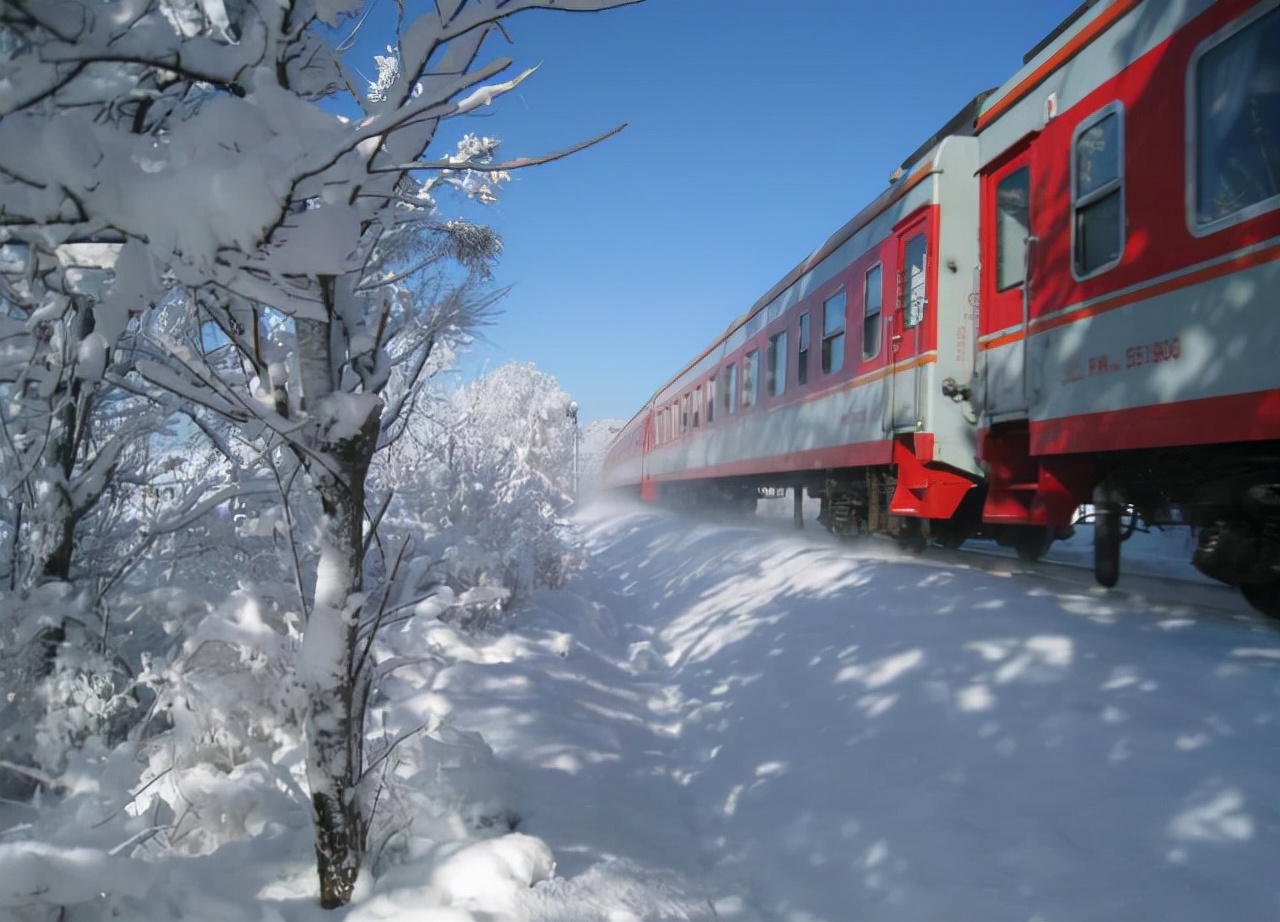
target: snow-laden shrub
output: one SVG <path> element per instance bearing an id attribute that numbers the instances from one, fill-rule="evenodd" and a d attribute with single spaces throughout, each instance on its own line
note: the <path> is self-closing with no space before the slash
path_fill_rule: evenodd
<path id="1" fill-rule="evenodd" d="M 67 748 L 77 746 L 96 733 L 118 729 L 118 720 L 128 708 L 119 696 L 127 682 L 118 665 L 92 650 L 85 635 L 93 617 L 87 596 L 65 582 L 51 582 L 38 586 L 28 593 L 0 591 L 0 729 L 0 761 L 11 765 L 0 770 L 0 796 L 17 799 L 31 794 L 34 779 L 60 770 Z M 73 644 L 64 643 L 70 630 Z"/>
<path id="2" fill-rule="evenodd" d="M 138 753 L 145 764 L 139 784 L 142 791 L 129 807 L 131 814 L 153 811 L 170 818 L 164 844 L 188 853 L 205 854 L 228 842 L 261 832 L 265 817 L 286 809 L 305 809 L 306 796 L 293 772 L 298 769 L 306 699 L 293 670 L 300 638 L 296 616 L 267 601 L 273 593 L 244 585 L 195 625 L 173 659 L 149 661 L 139 680 L 155 694 L 149 732 Z"/>
<path id="3" fill-rule="evenodd" d="M 396 491 L 388 525 L 415 540 L 414 559 L 401 596 L 436 589 L 436 600 L 448 599 L 441 616 L 480 629 L 536 588 L 561 588 L 582 563 L 561 515 L 572 502 L 575 426 L 565 411 L 570 401 L 554 379 L 529 364 L 509 364 L 435 402 L 390 452 L 377 472 L 380 486 Z"/>
<path id="4" fill-rule="evenodd" d="M 120 660 L 97 651 L 64 644 L 52 663 L 52 670 L 35 686 L 33 698 L 39 708 L 35 726 L 35 761 L 47 774 L 55 775 L 65 767 L 68 752 L 82 748 L 92 739 L 109 748 L 123 740 L 139 703 L 134 694 L 133 680 Z"/>

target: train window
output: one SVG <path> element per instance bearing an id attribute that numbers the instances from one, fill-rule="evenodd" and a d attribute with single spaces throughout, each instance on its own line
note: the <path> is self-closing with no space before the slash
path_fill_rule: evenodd
<path id="1" fill-rule="evenodd" d="M 901 288 L 903 301 L 904 327 L 909 328 L 917 326 L 924 318 L 927 306 L 927 251 L 925 234 L 923 232 L 913 236 L 906 241 L 903 251 L 903 257 L 905 269 L 905 285 Z"/>
<path id="2" fill-rule="evenodd" d="M 759 350 L 755 349 L 747 353 L 743 358 L 741 406 L 745 409 L 755 404 L 757 396 L 757 382 L 759 358 Z"/>
<path id="3" fill-rule="evenodd" d="M 693 416 L 693 426 L 697 428 L 700 424 L 700 418 L 704 401 L 703 388 L 700 386 L 695 389 L 695 393 L 692 412 Z"/>
<path id="4" fill-rule="evenodd" d="M 685 431 L 689 428 L 690 422 L 690 395 L 686 394 L 681 399 L 680 405 L 681 407 L 681 432 Z"/>
<path id="5" fill-rule="evenodd" d="M 1190 88 L 1188 129 L 1191 133 L 1193 155 L 1188 160 L 1188 192 L 1193 228 L 1200 233 L 1210 232 L 1280 206 L 1280 8 L 1272 7 L 1267 13 L 1246 15 L 1228 35 L 1212 37 L 1193 59 Z"/>
<path id="6" fill-rule="evenodd" d="M 807 381 L 807 375 L 809 359 L 809 344 L 810 340 L 809 317 L 808 311 L 799 315 L 797 363 L 797 385 L 805 385 Z"/>
<path id="7" fill-rule="evenodd" d="M 787 336 L 786 332 L 779 332 L 769 338 L 767 357 L 767 388 L 770 395 L 779 396 L 784 392 L 786 379 L 786 362 Z"/>
<path id="8" fill-rule="evenodd" d="M 865 307 L 863 327 L 863 360 L 873 358 L 878 354 L 881 340 L 881 323 L 883 292 L 882 267 L 878 264 L 866 272 L 864 283 L 864 303 Z"/>
<path id="9" fill-rule="evenodd" d="M 1025 279 L 1027 240 L 1030 235 L 1029 203 L 1030 185 L 1030 168 L 1024 165 L 1006 175 L 996 186 L 996 286 L 998 292 L 1003 292 L 1023 283 Z"/>
<path id="10" fill-rule="evenodd" d="M 1123 111 L 1119 103 L 1112 103 L 1077 126 L 1072 145 L 1073 263 L 1076 277 L 1087 277 L 1112 267 L 1120 261 L 1124 246 L 1124 230 Z"/>
<path id="11" fill-rule="evenodd" d="M 714 419 L 714 415 L 716 399 L 716 377 L 714 376 L 709 379 L 707 391 L 707 398 L 705 411 L 705 415 L 707 424 L 711 424 Z"/>
<path id="12" fill-rule="evenodd" d="M 737 406 L 737 369 L 736 364 L 730 363 L 726 369 L 726 384 L 724 396 L 725 407 L 728 414 L 732 414 L 736 412 Z"/>
<path id="13" fill-rule="evenodd" d="M 846 294 L 842 289 L 838 294 L 824 301 L 823 312 L 822 368 L 824 373 L 835 373 L 843 368 L 845 330 Z"/>

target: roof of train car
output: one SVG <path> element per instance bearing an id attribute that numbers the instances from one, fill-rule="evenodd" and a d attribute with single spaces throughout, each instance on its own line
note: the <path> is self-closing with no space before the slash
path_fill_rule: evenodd
<path id="1" fill-rule="evenodd" d="M 656 389 L 644 406 L 649 407 L 658 396 L 688 373 L 738 329 L 748 323 L 756 314 L 765 309 L 781 294 L 916 185 L 937 170 L 936 157 L 947 136 L 972 136 L 974 119 L 989 90 L 972 99 L 896 171 L 892 182 L 883 192 L 858 212 L 806 258 L 796 265 L 740 315 L 729 324 L 724 333 Z"/>
<path id="2" fill-rule="evenodd" d="M 976 129 L 980 132 L 1027 95 L 1056 70 L 1082 50 L 1114 23 L 1140 4 L 1144 0 L 1086 0 L 1024 57 L 1022 67 L 984 100 L 976 121 Z"/>

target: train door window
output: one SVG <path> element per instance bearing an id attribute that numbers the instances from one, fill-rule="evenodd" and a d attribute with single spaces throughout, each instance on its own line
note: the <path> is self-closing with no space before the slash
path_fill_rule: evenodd
<path id="1" fill-rule="evenodd" d="M 768 346 L 766 368 L 768 393 L 772 396 L 778 396 L 784 393 L 786 378 L 786 365 L 787 333 L 783 331 L 770 336 Z"/>
<path id="2" fill-rule="evenodd" d="M 921 232 L 906 240 L 903 251 L 904 277 L 901 293 L 904 327 L 909 328 L 917 326 L 924 318 L 927 307 L 927 249 L 925 233 Z"/>
<path id="3" fill-rule="evenodd" d="M 809 316 L 808 312 L 804 312 L 799 315 L 797 362 L 797 384 L 801 386 L 807 384 L 809 357 L 809 345 L 810 339 Z"/>
<path id="4" fill-rule="evenodd" d="M 759 350 L 755 349 L 747 353 L 743 359 L 741 405 L 745 410 L 756 403 L 759 356 Z"/>
<path id="5" fill-rule="evenodd" d="M 732 414 L 736 412 L 737 406 L 737 365 L 731 362 L 726 369 L 726 383 L 724 395 L 724 401 L 726 410 L 728 414 Z"/>
<path id="6" fill-rule="evenodd" d="M 1123 110 L 1120 103 L 1112 103 L 1084 121 L 1076 128 L 1072 146 L 1073 268 L 1077 278 L 1089 277 L 1117 265 L 1123 254 L 1124 236 Z"/>
<path id="7" fill-rule="evenodd" d="M 866 272 L 864 283 L 863 360 L 874 358 L 879 352 L 881 337 L 881 324 L 883 293 L 882 267 L 878 264 Z"/>
<path id="8" fill-rule="evenodd" d="M 835 373 L 843 368 L 845 334 L 846 294 L 842 289 L 838 294 L 826 300 L 823 307 L 822 369 L 824 373 Z"/>
<path id="9" fill-rule="evenodd" d="M 1193 232 L 1206 233 L 1231 225 L 1280 206 L 1280 8 L 1274 7 L 1260 16 L 1256 11 L 1242 18 L 1229 33 L 1214 36 L 1196 51 L 1192 64 L 1188 126 L 1193 154 L 1188 160 L 1188 204 Z"/>
<path id="10" fill-rule="evenodd" d="M 1024 165 L 1006 175 L 996 186 L 996 283 L 998 292 L 1003 292 L 1022 284 L 1025 280 L 1027 243 L 1030 233 L 1029 197 L 1030 193 L 1030 168 Z"/>
<path id="11" fill-rule="evenodd" d="M 700 419 L 704 400 L 703 389 L 700 385 L 695 390 L 692 413 L 693 413 L 693 426 L 697 428 L 700 424 Z"/>
<path id="12" fill-rule="evenodd" d="M 707 424 L 712 424 L 714 417 L 716 398 L 716 377 L 714 376 L 709 379 L 707 390 L 707 397 L 705 415 Z"/>

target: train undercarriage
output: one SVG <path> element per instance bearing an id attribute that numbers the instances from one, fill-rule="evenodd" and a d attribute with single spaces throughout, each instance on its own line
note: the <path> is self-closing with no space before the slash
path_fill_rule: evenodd
<path id="1" fill-rule="evenodd" d="M 895 472 L 890 468 L 874 468 L 866 471 L 861 478 L 850 474 L 827 478 L 817 494 L 823 499 L 819 520 L 836 535 L 885 534 L 895 538 L 907 549 L 920 550 L 931 542 L 947 548 L 959 548 L 970 538 L 986 538 L 1015 550 L 1021 559 L 1033 561 L 1043 556 L 1056 539 L 1071 535 L 1070 525 L 1060 528 L 1037 525 L 983 523 L 982 518 L 984 488 L 978 483 L 967 493 L 949 518 L 935 519 L 893 514 L 890 503 L 897 489 Z"/>
<path id="2" fill-rule="evenodd" d="M 1100 584 L 1111 587 L 1118 580 L 1124 517 L 1128 508 L 1150 525 L 1185 525 L 1197 531 L 1197 545 L 1190 562 L 1204 575 L 1240 589 L 1247 601 L 1259 612 L 1280 619 L 1280 444 L 1230 449 L 1169 449 L 1153 459 L 1151 453 L 1116 459 L 1094 492 L 1095 526 L 1095 574 Z"/>
<path id="3" fill-rule="evenodd" d="M 1069 517 L 1062 517 L 1060 497 L 1055 499 L 1055 517 L 1047 522 L 983 520 L 988 507 L 988 486 L 974 483 L 946 519 L 894 514 L 894 496 L 899 493 L 898 467 L 892 466 L 662 484 L 658 499 L 672 507 L 748 515 L 754 512 L 759 498 L 789 491 L 794 498 L 798 526 L 801 521 L 803 496 L 820 499 L 819 524 L 838 536 L 888 535 L 915 552 L 932 543 L 956 549 L 972 538 L 985 538 L 1014 549 L 1020 558 L 1032 562 L 1046 554 L 1055 540 L 1071 536 L 1076 506 L 1090 499 L 1086 521 L 1094 524 L 1095 578 L 1107 588 L 1119 582 L 1122 545 L 1139 520 L 1147 526 L 1185 526 L 1197 531 L 1197 545 L 1191 563 L 1205 575 L 1239 589 L 1253 608 L 1270 617 L 1280 618 L 1280 444 L 1235 449 L 1171 449 L 1154 458 L 1150 452 L 1110 456 L 1090 497 L 1077 497 Z"/>
<path id="4" fill-rule="evenodd" d="M 655 496 L 665 506 L 690 511 L 706 511 L 729 515 L 754 513 L 759 498 L 779 497 L 789 492 L 795 499 L 798 525 L 804 496 L 821 500 L 817 522 L 836 536 L 849 539 L 873 535 L 888 535 L 908 550 L 921 551 L 931 542 L 949 548 L 958 548 L 971 538 L 987 538 L 1014 549 L 1023 560 L 1035 561 L 1046 553 L 1054 540 L 1069 536 L 1071 529 L 1031 525 L 982 523 L 983 485 L 974 484 L 950 517 L 942 520 L 893 513 L 892 502 L 899 485 L 895 467 L 882 467 L 743 478 L 663 483 Z"/>

